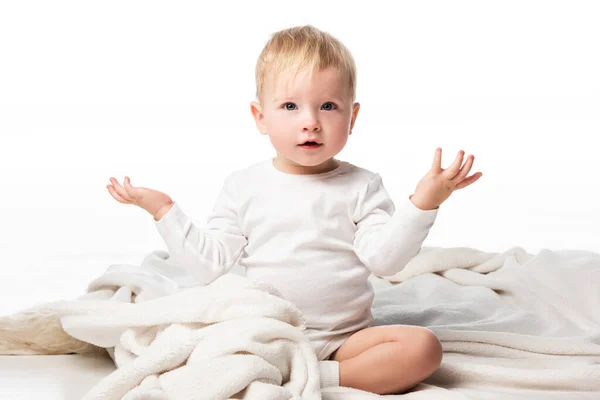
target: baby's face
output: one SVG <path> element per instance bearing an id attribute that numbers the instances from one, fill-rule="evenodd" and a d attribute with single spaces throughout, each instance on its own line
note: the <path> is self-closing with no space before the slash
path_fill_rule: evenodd
<path id="1" fill-rule="evenodd" d="M 300 168 L 307 173 L 306 167 L 313 167 L 315 171 L 321 171 L 331 163 L 331 159 L 344 148 L 358 113 L 359 103 L 353 104 L 350 91 L 337 69 L 329 68 L 314 72 L 310 80 L 307 71 L 302 71 L 295 77 L 285 70 L 280 76 L 277 83 L 268 78 L 264 84 L 262 104 L 252 102 L 252 110 L 260 132 L 269 135 L 270 140 L 277 152 L 280 163 L 292 170 Z"/>

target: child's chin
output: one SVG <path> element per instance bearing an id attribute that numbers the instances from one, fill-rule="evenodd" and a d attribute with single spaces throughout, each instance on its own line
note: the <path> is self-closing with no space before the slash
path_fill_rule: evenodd
<path id="1" fill-rule="evenodd" d="M 301 166 L 308 167 L 315 167 L 319 166 L 328 161 L 330 157 L 328 158 L 318 158 L 302 159 L 298 159 L 294 161 L 297 164 Z"/>

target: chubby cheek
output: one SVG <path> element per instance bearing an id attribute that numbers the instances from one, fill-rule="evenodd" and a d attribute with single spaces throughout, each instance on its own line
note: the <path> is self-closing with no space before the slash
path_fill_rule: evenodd
<path id="1" fill-rule="evenodd" d="M 330 146 L 338 152 L 342 150 L 345 146 L 348 140 L 348 135 L 346 134 L 339 134 L 341 135 L 336 135 L 331 141 Z"/>
<path id="2" fill-rule="evenodd" d="M 284 119 L 270 118 L 266 123 L 269 136 L 271 142 L 276 149 L 288 147 L 296 143 L 292 143 L 295 139 L 294 135 L 287 131 L 290 126 L 290 122 Z"/>
<path id="3" fill-rule="evenodd" d="M 295 147 L 295 143 L 290 139 L 289 135 L 286 135 L 285 132 L 277 131 L 271 132 L 269 136 L 271 143 L 276 150 L 281 153 L 285 153 L 289 152 L 292 147 Z"/>
<path id="4" fill-rule="evenodd" d="M 280 133 L 285 131 L 286 127 L 290 126 L 291 122 L 289 118 L 284 118 L 282 114 L 278 115 L 271 116 L 265 121 L 270 133 Z"/>

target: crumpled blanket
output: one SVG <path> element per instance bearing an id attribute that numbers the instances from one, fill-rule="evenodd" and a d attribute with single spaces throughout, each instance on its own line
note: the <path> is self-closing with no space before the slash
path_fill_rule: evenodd
<path id="1" fill-rule="evenodd" d="M 148 255 L 140 266 L 126 265 L 111 265 L 105 273 L 90 284 L 86 294 L 77 299 L 48 304 L 0 321 L 0 327 L 14 326 L 19 319 L 31 329 L 19 331 L 20 339 L 37 345 L 36 350 L 15 352 L 19 354 L 49 354 L 52 345 L 56 354 L 72 351 L 84 354 L 102 348 L 107 350 L 118 368 L 89 391 L 84 399 L 104 400 L 123 399 L 215 400 L 232 398 L 255 400 L 321 399 L 318 362 L 313 349 L 304 333 L 305 325 L 301 312 L 270 285 L 255 282 L 242 276 L 227 273 L 207 286 L 194 286 L 181 289 L 182 284 L 161 273 L 169 269 L 167 252 L 157 251 Z M 7 337 L 11 332 L 0 329 L 0 353 L 10 353 L 10 344 L 2 346 L 2 336 Z M 40 326 L 53 327 L 45 330 L 34 329 Z"/>

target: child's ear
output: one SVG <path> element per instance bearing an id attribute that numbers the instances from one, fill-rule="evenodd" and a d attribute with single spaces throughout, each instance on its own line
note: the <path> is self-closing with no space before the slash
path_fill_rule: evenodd
<path id="1" fill-rule="evenodd" d="M 349 134 L 351 135 L 352 134 L 352 130 L 354 126 L 356 120 L 360 107 L 360 103 L 356 102 L 353 106 L 353 109 L 351 121 L 350 130 Z"/>
<path id="2" fill-rule="evenodd" d="M 255 122 L 257 128 L 261 134 L 266 135 L 267 133 L 267 129 L 264 123 L 264 117 L 260 103 L 256 102 L 257 101 L 252 101 L 251 104 L 251 112 Z"/>

